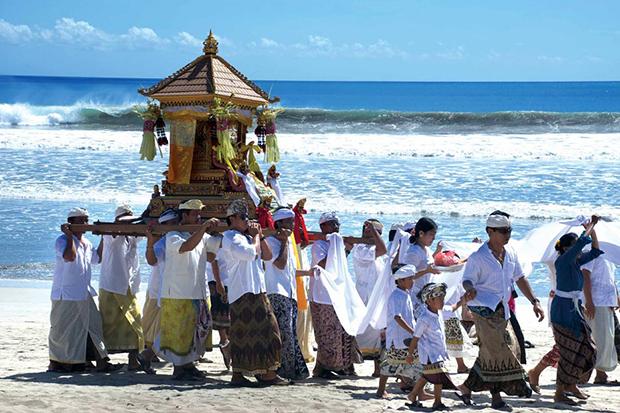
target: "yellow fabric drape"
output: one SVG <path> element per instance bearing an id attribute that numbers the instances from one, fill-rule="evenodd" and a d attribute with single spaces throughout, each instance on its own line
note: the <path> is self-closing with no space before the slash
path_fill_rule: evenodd
<path id="1" fill-rule="evenodd" d="M 175 184 L 188 184 L 190 180 L 194 147 L 196 124 L 196 120 L 173 120 L 171 126 L 170 158 L 167 181 Z"/>
<path id="2" fill-rule="evenodd" d="M 240 151 L 242 153 L 247 154 L 247 163 L 250 169 L 254 173 L 262 173 L 260 166 L 257 161 L 255 156 L 255 152 L 259 154 L 263 150 L 252 142 L 246 145 L 242 145 Z"/>
<path id="3" fill-rule="evenodd" d="M 302 277 L 296 277 L 297 297 L 297 304 L 298 310 L 306 310 L 308 307 L 308 300 L 307 300 L 304 282 Z M 299 246 L 296 242 L 295 237 L 293 232 L 290 237 L 290 241 L 294 247 L 293 249 L 295 258 L 296 268 L 300 270 L 303 269 L 300 254 Z"/>

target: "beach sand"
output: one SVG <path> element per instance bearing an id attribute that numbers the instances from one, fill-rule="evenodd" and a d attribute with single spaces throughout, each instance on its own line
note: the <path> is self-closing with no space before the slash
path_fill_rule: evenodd
<path id="1" fill-rule="evenodd" d="M 380 400 L 374 398 L 378 379 L 370 378 L 372 362 L 357 366 L 358 378 L 327 381 L 310 379 L 292 386 L 251 389 L 236 389 L 228 386 L 230 375 L 225 370 L 218 348 L 206 355 L 213 363 L 201 363 L 199 368 L 209 374 L 206 383 L 194 384 L 182 384 L 171 380 L 171 365 L 160 365 L 156 376 L 124 371 L 107 374 L 67 374 L 47 373 L 48 355 L 47 339 L 49 326 L 49 290 L 34 288 L 0 288 L 0 411 L 36 411 L 61 412 L 82 410 L 129 411 L 278 412 L 357 412 L 408 411 L 405 395 L 400 392 L 392 379 L 388 388 L 390 399 Z M 519 301 L 517 311 L 527 339 L 536 346 L 528 351 L 528 368 L 532 367 L 552 346 L 552 335 L 546 320 L 539 324 L 535 319 L 527 302 Z M 555 380 L 555 369 L 548 368 L 541 377 L 542 396 L 535 395 L 530 399 L 504 398 L 512 405 L 515 412 L 540 412 L 555 411 L 553 400 L 553 387 Z M 620 412 L 620 388 L 596 386 L 589 384 L 582 388 L 592 396 L 586 404 L 574 409 L 591 412 Z M 474 394 L 475 408 L 465 408 L 452 392 L 444 391 L 444 403 L 458 411 L 472 410 L 491 413 L 489 394 Z M 111 355 L 112 362 L 126 362 L 126 355 Z M 465 375 L 453 375 L 455 383 L 460 384 L 465 380 Z M 620 369 L 610 374 L 610 379 L 620 379 Z M 474 356 L 466 359 L 468 365 L 473 364 Z M 452 371 L 456 370 L 455 362 L 449 364 Z M 424 404 L 430 408 L 431 401 Z"/>

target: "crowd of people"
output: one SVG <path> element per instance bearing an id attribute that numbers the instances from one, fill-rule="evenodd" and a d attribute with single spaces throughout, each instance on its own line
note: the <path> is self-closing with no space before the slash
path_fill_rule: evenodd
<path id="1" fill-rule="evenodd" d="M 200 218 L 204 203 L 194 198 L 162 213 L 158 220 L 161 225 L 201 224 L 196 232 L 170 231 L 159 237 L 147 230 L 145 259 L 152 270 L 142 313 L 135 298 L 140 286 L 137 237 L 104 235 L 96 249 L 82 233 L 72 232 L 70 224 L 88 223 L 88 211 L 72 208 L 56 242 L 56 267 L 53 280 L 49 338 L 50 372 L 113 371 L 125 366 L 110 363 L 109 353 L 128 353 L 127 369 L 154 374 L 153 361 L 159 358 L 174 365 L 173 380 L 202 381 L 206 375 L 196 364 L 211 345 L 213 329 L 218 332 L 220 349 L 226 368 L 232 369 L 232 387 L 288 385 L 312 377 L 327 380 L 356 375 L 355 365 L 371 359 L 378 382 L 377 397 L 387 397 L 386 382 L 395 377 L 414 409 L 431 399 L 433 410 L 450 410 L 442 401 L 442 391 L 452 389 L 464 404 L 472 405 L 472 392 L 490 391 L 493 409 L 509 409 L 501 394 L 524 397 L 540 391 L 539 376 L 546 367 L 557 366 L 555 402 L 570 405 L 589 398 L 577 385 L 587 382 L 595 369 L 595 384 L 615 384 L 606 374 L 616 368 L 620 351 L 620 328 L 614 312 L 620 305 L 612 264 L 608 263 L 596 237 L 597 216 L 591 217 L 580 236 L 570 233 L 557 240 L 550 318 L 555 342 L 553 349 L 529 372 L 524 371 L 526 343 L 515 315 L 514 302 L 517 288 L 531 304 L 531 310 L 540 322 L 546 315 L 529 283 L 515 249 L 509 243 L 513 226 L 509 214 L 495 210 L 486 220 L 487 239 L 465 260 L 442 248 L 441 242 L 433 252 L 438 225 L 427 216 L 409 224 L 392 226 L 385 243 L 383 223 L 368 218 L 357 243 L 339 235 L 340 221 L 334 212 L 323 213 L 318 221 L 322 235 L 311 241 L 309 264 L 306 257 L 307 240 L 295 240 L 296 211 L 284 206 L 273 211 L 274 230 L 265 235 L 260 224 L 250 221 L 248 206 L 242 199 L 231 202 L 226 211 L 228 229 L 220 235 L 213 232 L 220 221 Z M 364 323 L 358 332 L 352 328 L 346 304 L 383 314 L 384 323 Z M 455 286 L 442 281 L 447 262 L 462 271 L 462 278 Z M 454 384 L 445 362 L 454 357 L 458 373 L 468 373 L 466 381 Z M 98 295 L 91 286 L 91 271 L 94 264 L 101 264 Z M 131 208 L 123 204 L 114 211 L 117 222 L 133 215 Z M 376 300 L 385 273 L 389 278 L 385 301 Z M 471 335 L 479 350 L 470 368 L 464 358 L 472 353 Z M 354 285 L 353 294 L 335 295 L 348 285 Z M 351 259 L 354 277 L 343 263 Z M 307 366 L 315 360 L 312 372 Z"/>

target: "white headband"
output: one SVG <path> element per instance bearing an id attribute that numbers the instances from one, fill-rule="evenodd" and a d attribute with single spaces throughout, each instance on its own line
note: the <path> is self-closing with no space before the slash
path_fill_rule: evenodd
<path id="1" fill-rule="evenodd" d="M 287 208 L 281 208 L 276 210 L 273 214 L 273 218 L 274 222 L 275 222 L 286 219 L 294 219 L 295 215 L 295 214 L 291 209 Z"/>
<path id="2" fill-rule="evenodd" d="M 412 264 L 408 264 L 398 269 L 393 275 L 394 279 L 396 280 L 410 277 L 416 275 L 417 271 L 416 267 Z"/>
<path id="3" fill-rule="evenodd" d="M 335 212 L 331 211 L 332 212 L 326 212 L 321 215 L 319 219 L 319 224 L 322 224 L 327 222 L 334 221 L 339 222 L 339 220 Z"/>
<path id="4" fill-rule="evenodd" d="M 415 228 L 416 222 L 408 222 L 404 224 L 402 228 L 404 231 L 409 232 Z"/>
<path id="5" fill-rule="evenodd" d="M 503 215 L 490 215 L 487 219 L 486 226 L 490 228 L 502 228 L 511 227 L 511 219 Z"/>
<path id="6" fill-rule="evenodd" d="M 78 217 L 89 217 L 88 212 L 86 209 L 77 207 L 76 208 L 72 208 L 68 213 L 67 217 L 69 218 Z"/>
<path id="7" fill-rule="evenodd" d="M 126 214 L 133 215 L 133 211 L 131 207 L 129 205 L 125 204 L 118 206 L 115 211 L 115 217 L 118 217 Z"/>

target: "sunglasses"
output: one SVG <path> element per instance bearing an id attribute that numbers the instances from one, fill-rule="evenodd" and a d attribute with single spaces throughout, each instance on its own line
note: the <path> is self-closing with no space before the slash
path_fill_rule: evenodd
<path id="1" fill-rule="evenodd" d="M 507 227 L 503 228 L 496 228 L 493 230 L 502 234 L 510 234 L 512 232 L 512 228 L 510 227 Z"/>
<path id="2" fill-rule="evenodd" d="M 247 218 L 249 218 L 247 214 L 243 213 L 244 214 L 236 214 L 236 216 L 240 219 L 244 221 L 249 219 Z"/>

